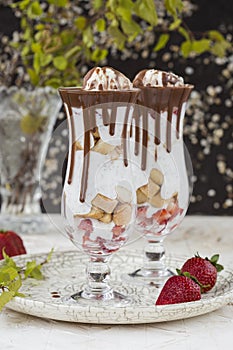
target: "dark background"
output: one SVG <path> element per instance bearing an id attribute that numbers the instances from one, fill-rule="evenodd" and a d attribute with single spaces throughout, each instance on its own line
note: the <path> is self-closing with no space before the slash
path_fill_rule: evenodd
<path id="1" fill-rule="evenodd" d="M 143 59 L 140 54 L 137 59 L 122 60 L 118 57 L 109 57 L 107 64 L 120 70 L 132 79 L 138 71 L 147 67 L 155 67 L 159 69 L 170 70 L 184 77 L 185 81 L 196 85 L 186 115 L 186 123 L 184 131 L 184 139 L 192 160 L 194 173 L 194 189 L 188 213 L 193 214 L 218 215 L 233 215 L 233 209 L 233 114 L 233 55 L 231 51 L 225 59 L 218 59 L 207 54 L 191 59 L 184 59 L 170 47 L 160 51 L 156 58 L 151 55 Z M 232 41 L 233 27 L 233 2 L 228 0 L 217 0 L 209 2 L 202 0 L 194 1 L 198 8 L 191 17 L 187 18 L 186 22 L 192 31 L 197 32 L 213 29 L 218 29 Z M 0 32 L 10 37 L 12 32 L 19 29 L 19 25 L 11 10 L 0 6 Z M 59 211 L 58 206 L 54 205 L 51 211 Z"/>

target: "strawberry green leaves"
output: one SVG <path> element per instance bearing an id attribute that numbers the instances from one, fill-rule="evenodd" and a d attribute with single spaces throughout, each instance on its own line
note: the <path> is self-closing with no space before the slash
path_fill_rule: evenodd
<path id="1" fill-rule="evenodd" d="M 219 258 L 219 254 L 216 254 L 212 256 L 211 259 L 205 258 L 206 260 L 210 261 L 212 265 L 216 268 L 217 272 L 221 272 L 224 268 L 223 265 L 219 264 L 218 263 Z"/>
<path id="2" fill-rule="evenodd" d="M 42 266 L 50 261 L 53 252 L 53 248 L 49 253 L 46 258 L 42 263 L 38 263 L 34 260 L 27 262 L 25 267 L 17 266 L 14 260 L 7 255 L 3 249 L 3 254 L 4 260 L 0 267 L 0 312 L 4 306 L 16 296 L 24 297 L 24 294 L 20 293 L 19 291 L 21 287 L 24 280 L 28 278 L 32 278 L 38 280 L 42 280 L 44 277 L 42 273 Z"/>

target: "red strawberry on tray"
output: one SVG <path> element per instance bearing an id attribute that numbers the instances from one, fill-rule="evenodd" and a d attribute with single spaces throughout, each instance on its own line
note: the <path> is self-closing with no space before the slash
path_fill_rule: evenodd
<path id="1" fill-rule="evenodd" d="M 200 286 L 196 283 L 190 278 L 185 276 L 177 275 L 176 275 L 169 278 L 164 285 L 156 302 L 156 305 L 163 305 L 181 303 L 194 301 L 202 299 L 201 298 L 201 291 Z"/>
<path id="2" fill-rule="evenodd" d="M 26 254 L 26 250 L 24 246 L 23 242 L 20 236 L 16 233 L 12 231 L 2 230 L 0 230 L 0 259 L 3 259 L 3 249 L 4 249 L 6 254 L 11 257 L 12 256 L 20 255 L 22 254 Z"/>
<path id="3" fill-rule="evenodd" d="M 223 270 L 223 266 L 217 263 L 219 258 L 219 255 L 217 254 L 211 257 L 211 259 L 200 257 L 198 254 L 193 257 L 187 260 L 184 264 L 181 269 L 181 273 L 189 273 L 192 277 L 196 278 L 196 279 L 201 286 L 201 290 L 202 292 L 206 292 L 212 289 L 214 286 L 216 282 L 217 278 L 217 273 Z"/>

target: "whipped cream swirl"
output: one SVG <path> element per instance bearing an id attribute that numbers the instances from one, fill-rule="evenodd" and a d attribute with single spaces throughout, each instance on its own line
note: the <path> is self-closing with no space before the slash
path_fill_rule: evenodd
<path id="1" fill-rule="evenodd" d="M 89 71 L 84 77 L 83 82 L 83 89 L 88 90 L 95 90 L 99 91 L 110 90 L 130 90 L 133 88 L 133 84 L 131 82 L 125 75 L 118 71 L 110 67 L 95 67 Z"/>
<path id="2" fill-rule="evenodd" d="M 167 72 L 159 70 L 151 69 L 147 69 L 149 70 L 143 70 L 138 73 L 134 79 L 133 84 L 134 87 L 141 87 L 143 86 L 152 87 L 179 86 L 185 86 L 184 81 L 182 77 L 178 76 L 171 72 Z"/>

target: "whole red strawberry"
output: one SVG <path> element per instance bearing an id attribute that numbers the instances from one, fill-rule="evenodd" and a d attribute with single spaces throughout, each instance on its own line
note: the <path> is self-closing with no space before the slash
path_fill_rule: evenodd
<path id="1" fill-rule="evenodd" d="M 190 278 L 185 276 L 177 275 L 176 275 L 169 278 L 164 285 L 160 293 L 156 302 L 156 305 L 161 305 L 181 303 L 194 301 L 199 300 L 201 299 L 201 295 L 200 286 L 196 283 Z"/>
<path id="2" fill-rule="evenodd" d="M 223 268 L 223 266 L 217 263 L 219 258 L 219 255 L 217 254 L 211 257 L 211 259 L 201 257 L 197 254 L 196 256 L 189 259 L 185 262 L 181 269 L 181 273 L 184 274 L 184 273 L 188 273 L 197 280 L 201 287 L 201 292 L 205 293 L 213 288 L 216 282 L 217 278 L 217 272 L 220 272 Z"/>
<path id="3" fill-rule="evenodd" d="M 3 259 L 3 255 L 2 252 L 4 248 L 5 252 L 8 256 L 12 256 L 24 254 L 26 253 L 26 249 L 25 248 L 22 240 L 19 236 L 19 235 L 12 231 L 6 231 L 0 230 L 0 259 Z"/>

